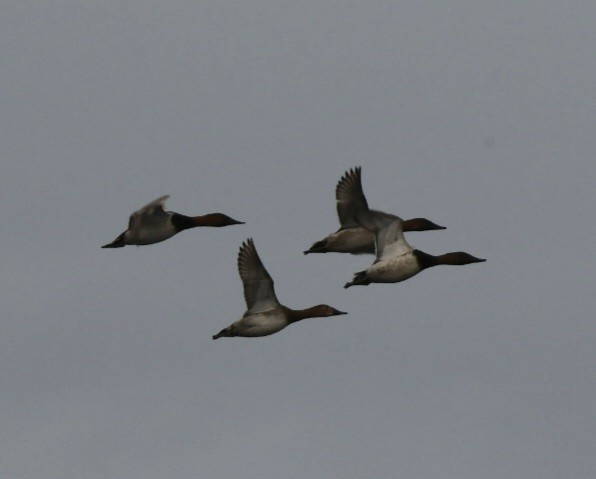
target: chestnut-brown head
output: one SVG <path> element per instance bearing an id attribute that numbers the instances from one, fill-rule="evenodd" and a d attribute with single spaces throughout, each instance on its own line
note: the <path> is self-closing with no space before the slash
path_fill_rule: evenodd
<path id="1" fill-rule="evenodd" d="M 194 226 L 200 226 L 221 227 L 240 224 L 245 224 L 244 222 L 236 220 L 224 214 L 220 213 L 212 213 L 206 215 L 194 217 Z"/>
<path id="2" fill-rule="evenodd" d="M 442 230 L 446 229 L 446 227 L 437 224 L 425 218 L 411 218 L 413 219 L 403 220 L 403 231 L 406 232 L 419 231 Z"/>
<path id="3" fill-rule="evenodd" d="M 234 219 L 222 213 L 213 213 L 205 215 L 192 217 L 173 212 L 171 219 L 172 223 L 178 232 L 191 228 L 200 227 L 220 227 L 241 224 L 245 224 L 245 223 Z"/>
<path id="4" fill-rule="evenodd" d="M 419 265 L 421 270 L 440 265 L 465 265 L 473 263 L 484 262 L 487 260 L 485 259 L 478 258 L 464 252 L 451 252 L 436 256 L 424 252 L 414 248 L 413 252 Z"/>
<path id="5" fill-rule="evenodd" d="M 312 307 L 301 310 L 293 310 L 287 307 L 283 307 L 287 318 L 290 323 L 296 322 L 308 318 L 323 317 L 327 317 L 339 315 L 344 315 L 348 312 L 343 312 L 336 309 L 328 305 L 324 304 L 320 304 Z"/>
<path id="6" fill-rule="evenodd" d="M 330 306 L 325 304 L 321 304 L 314 307 L 316 310 L 318 314 L 316 315 L 319 317 L 326 317 L 340 315 L 344 315 L 348 313 L 346 312 L 340 311 Z"/>
<path id="7" fill-rule="evenodd" d="M 437 257 L 439 260 L 439 264 L 454 265 L 464 265 L 481 262 L 485 262 L 486 259 L 477 258 L 472 255 L 465 252 L 450 252 Z"/>

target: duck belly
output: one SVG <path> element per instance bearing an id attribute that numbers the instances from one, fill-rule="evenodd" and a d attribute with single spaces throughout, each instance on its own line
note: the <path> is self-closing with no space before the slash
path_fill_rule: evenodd
<path id="1" fill-rule="evenodd" d="M 327 247 L 329 251 L 356 254 L 374 254 L 375 250 L 374 241 L 374 234 L 362 228 L 348 228 L 329 235 Z"/>
<path id="2" fill-rule="evenodd" d="M 165 224 L 163 225 L 157 226 L 150 228 L 142 228 L 131 232 L 129 231 L 126 239 L 130 244 L 139 245 L 146 245 L 160 242 L 170 238 L 177 233 L 176 229 L 170 224 Z"/>
<path id="3" fill-rule="evenodd" d="M 244 317 L 236 323 L 234 330 L 238 336 L 247 337 L 257 337 L 271 335 L 285 328 L 288 324 L 286 318 L 281 314 L 255 313 Z"/>
<path id="4" fill-rule="evenodd" d="M 367 271 L 367 276 L 372 282 L 381 283 L 394 283 L 403 281 L 412 277 L 421 271 L 417 261 L 413 254 L 409 253 L 398 257 L 380 261 L 371 265 Z"/>

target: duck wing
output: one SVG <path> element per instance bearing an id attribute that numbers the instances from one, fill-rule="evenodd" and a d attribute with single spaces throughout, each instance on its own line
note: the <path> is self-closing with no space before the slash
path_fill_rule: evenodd
<path id="1" fill-rule="evenodd" d="M 403 221 L 400 217 L 379 211 L 369 209 L 367 201 L 362 189 L 361 172 L 361 166 L 348 170 L 337 184 L 336 194 L 338 213 L 341 222 L 343 217 L 346 222 L 352 222 L 375 234 L 376 262 L 413 251 L 411 247 L 406 241 L 403 234 Z"/>
<path id="2" fill-rule="evenodd" d="M 397 216 L 374 210 L 369 210 L 362 214 L 360 218 L 365 217 L 367 228 L 375 234 L 376 257 L 375 262 L 388 259 L 392 257 L 400 256 L 404 254 L 412 252 L 412 248 L 405 239 L 403 233 L 403 220 Z"/>
<path id="3" fill-rule="evenodd" d="M 254 313 L 268 311 L 279 306 L 274 289 L 274 282 L 272 278 L 265 268 L 257 252 L 252 238 L 250 238 L 240 246 L 238 257 L 238 270 L 243 283 L 244 295 L 247 307 L 247 312 Z"/>
<path id="4" fill-rule="evenodd" d="M 141 224 L 148 226 L 154 224 L 162 224 L 172 213 L 165 211 L 164 206 L 166 201 L 171 195 L 165 195 L 151 202 L 135 212 L 130 216 L 129 223 L 129 229 L 134 229 Z"/>
<path id="5" fill-rule="evenodd" d="M 368 209 L 368 204 L 362 188 L 361 175 L 361 167 L 356 167 L 346 171 L 336 185 L 336 204 L 337 212 L 341 227 L 340 229 L 346 229 L 360 226 L 356 219 L 357 212 L 363 209 Z"/>

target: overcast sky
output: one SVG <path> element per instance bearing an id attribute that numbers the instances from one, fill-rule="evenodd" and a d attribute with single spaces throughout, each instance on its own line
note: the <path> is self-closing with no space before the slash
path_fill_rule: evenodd
<path id="1" fill-rule="evenodd" d="M 3 0 L 0 13 L 1 196 L 0 476 L 21 479 L 335 478 L 498 479 L 596 478 L 596 301 L 595 297 L 596 175 L 596 2 L 482 1 L 171 1 L 107 0 L 99 2 Z M 406 217 L 425 216 L 448 230 L 408 234 L 413 246 L 433 254 L 461 250 L 488 259 L 487 263 L 431 269 L 403 283 L 343 289 L 343 284 L 373 261 L 371 256 L 303 255 L 302 251 L 338 227 L 333 188 L 346 169 L 362 165 L 364 190 L 371 207 Z M 235 262 L 239 245 L 252 236 L 281 302 L 295 309 L 326 302 L 349 315 L 306 320 L 267 338 L 210 338 L 246 310 Z M 125 230 L 130 212 L 167 193 L 169 209 L 190 215 L 220 211 L 247 223 L 236 227 L 188 230 L 161 244 L 109 250 L 99 248 Z"/>

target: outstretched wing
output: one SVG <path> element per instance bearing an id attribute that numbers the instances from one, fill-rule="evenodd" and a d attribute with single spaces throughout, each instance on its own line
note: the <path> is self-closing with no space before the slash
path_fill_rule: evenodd
<path id="1" fill-rule="evenodd" d="M 406 241 L 403 235 L 403 222 L 400 217 L 379 211 L 370 210 L 362 188 L 361 175 L 361 167 L 356 167 L 345 173 L 338 183 L 336 190 L 337 207 L 340 222 L 360 226 L 375 234 L 376 261 L 383 260 L 394 256 L 398 256 L 412 251 L 411 247 Z"/>
<path id="2" fill-rule="evenodd" d="M 363 192 L 361 180 L 361 167 L 355 167 L 346 172 L 337 183 L 336 190 L 336 204 L 337 212 L 341 227 L 343 229 L 360 226 L 355 219 L 358 211 L 368 208 L 367 200 Z"/>
<path id="3" fill-rule="evenodd" d="M 245 300 L 247 306 L 248 312 L 253 313 L 268 311 L 279 306 L 274 289 L 274 283 L 271 277 L 265 268 L 257 252 L 252 238 L 250 238 L 240 246 L 238 257 L 238 270 L 243 283 Z"/>
<path id="4" fill-rule="evenodd" d="M 384 260 L 411 252 L 412 248 L 405 239 L 403 233 L 403 220 L 397 216 L 378 211 L 370 210 L 365 213 L 367 228 L 375 234 L 376 261 Z"/>

